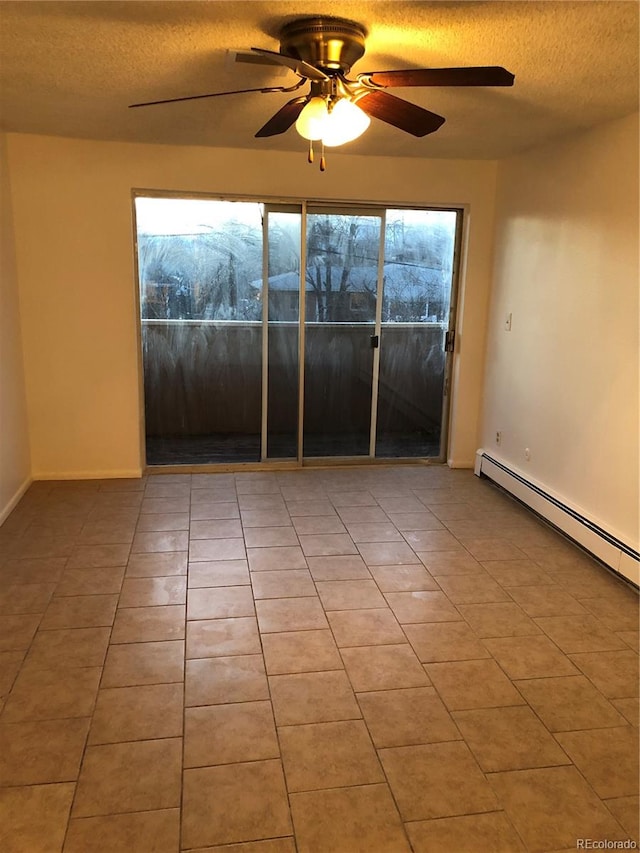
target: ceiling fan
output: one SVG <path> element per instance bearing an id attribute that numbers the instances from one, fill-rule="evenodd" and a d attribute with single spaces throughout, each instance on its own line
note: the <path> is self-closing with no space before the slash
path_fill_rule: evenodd
<path id="1" fill-rule="evenodd" d="M 513 86 L 514 74 L 499 66 L 411 69 L 359 73 L 353 80 L 346 76 L 353 66 L 365 53 L 366 30 L 360 24 L 341 18 L 316 16 L 294 20 L 281 27 L 279 52 L 258 48 L 236 54 L 236 61 L 289 67 L 300 79 L 290 87 L 279 86 L 218 92 L 133 104 L 132 108 L 248 93 L 294 92 L 309 82 L 309 91 L 288 101 L 254 134 L 258 139 L 282 134 L 295 124 L 300 135 L 309 140 L 309 161 L 313 163 L 313 142 L 318 141 L 324 146 L 339 146 L 360 136 L 368 126 L 372 116 L 416 137 L 422 137 L 434 132 L 446 121 L 442 116 L 388 93 L 387 88 L 449 86 Z M 324 153 L 319 167 L 324 171 Z"/>

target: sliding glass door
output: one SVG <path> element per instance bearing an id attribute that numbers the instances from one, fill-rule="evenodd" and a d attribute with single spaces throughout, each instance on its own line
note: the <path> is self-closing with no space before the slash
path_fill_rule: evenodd
<path id="1" fill-rule="evenodd" d="M 423 210 L 296 203 L 268 203 L 140 196 L 135 198 L 147 464 L 156 465 L 248 463 L 336 458 L 443 458 L 445 452 L 448 374 L 451 357 L 446 350 L 455 317 L 455 262 L 460 229 L 459 210 Z"/>

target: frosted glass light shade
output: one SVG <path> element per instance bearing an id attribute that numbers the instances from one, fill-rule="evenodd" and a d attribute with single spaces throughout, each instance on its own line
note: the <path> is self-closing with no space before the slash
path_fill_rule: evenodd
<path id="1" fill-rule="evenodd" d="M 324 122 L 321 138 L 326 146 L 330 147 L 342 145 L 355 139 L 362 135 L 369 125 L 371 120 L 357 105 L 343 97 L 336 103 Z"/>
<path id="2" fill-rule="evenodd" d="M 325 126 L 329 116 L 327 105 L 324 98 L 320 97 L 314 97 L 310 99 L 301 112 L 295 124 L 297 132 L 304 138 L 310 140 L 319 140 L 322 138 Z"/>

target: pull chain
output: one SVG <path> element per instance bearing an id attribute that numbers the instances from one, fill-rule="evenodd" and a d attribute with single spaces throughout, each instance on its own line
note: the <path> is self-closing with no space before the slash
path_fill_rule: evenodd
<path id="1" fill-rule="evenodd" d="M 309 140 L 309 144 L 308 161 L 311 165 L 314 161 L 313 140 Z"/>
<path id="2" fill-rule="evenodd" d="M 320 171 L 324 172 L 326 168 L 326 164 L 324 152 L 324 142 L 325 141 L 321 140 L 321 152 L 320 167 Z"/>

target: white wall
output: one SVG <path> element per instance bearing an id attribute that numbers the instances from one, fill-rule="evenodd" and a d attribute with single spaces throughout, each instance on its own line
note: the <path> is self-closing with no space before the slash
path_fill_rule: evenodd
<path id="1" fill-rule="evenodd" d="M 638 115 L 599 127 L 563 142 L 499 164 L 494 281 L 489 325 L 481 444 L 484 450 L 540 485 L 631 546 L 638 548 L 638 449 Z M 504 331 L 504 319 L 512 312 L 512 331 Z M 502 431 L 502 444 L 496 446 L 496 431 Z M 532 451 L 529 463 L 525 458 L 525 447 Z"/>
<path id="2" fill-rule="evenodd" d="M 34 478 L 137 475 L 141 469 L 140 426 L 141 416 L 131 208 L 131 189 L 174 190 L 260 197 L 295 197 L 416 204 L 469 205 L 470 223 L 462 293 L 450 452 L 451 464 L 471 466 L 477 444 L 486 319 L 490 278 L 496 166 L 494 162 L 403 160 L 331 154 L 325 174 L 307 164 L 304 145 L 298 154 L 111 143 L 10 134 L 9 147 L 18 277 L 21 297 L 29 420 Z"/>
<path id="3" fill-rule="evenodd" d="M 10 189 L 5 135 L 0 134 L 0 525 L 15 505 L 30 482 L 30 456 L 18 289 L 15 265 L 13 221 L 10 200 Z"/>

